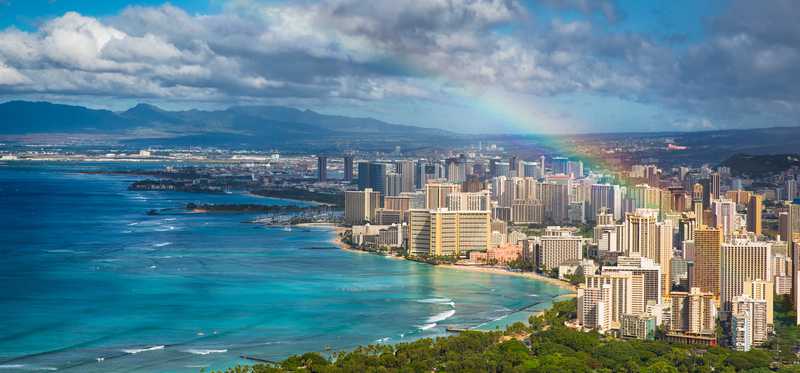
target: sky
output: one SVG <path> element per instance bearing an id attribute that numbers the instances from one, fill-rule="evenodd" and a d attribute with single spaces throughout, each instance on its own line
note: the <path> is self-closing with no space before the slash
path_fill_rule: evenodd
<path id="1" fill-rule="evenodd" d="M 237 105 L 284 105 L 333 114 L 374 117 L 389 122 L 439 128 L 468 133 L 507 133 L 538 134 L 728 129 L 800 125 L 800 5 L 794 0 L 620 1 L 610 0 L 414 0 L 368 1 L 346 0 L 295 1 L 221 0 L 125 1 L 117 0 L 0 0 L 0 100 L 41 100 L 122 111 L 142 101 L 168 109 L 219 109 Z"/>

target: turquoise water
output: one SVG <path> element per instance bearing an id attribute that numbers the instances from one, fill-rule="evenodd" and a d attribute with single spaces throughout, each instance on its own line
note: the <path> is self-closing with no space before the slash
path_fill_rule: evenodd
<path id="1" fill-rule="evenodd" d="M 81 174 L 78 170 L 131 166 L 74 164 L 10 164 L 0 166 L 0 354 L 0 371 L 54 370 L 72 372 L 191 372 L 226 367 L 241 361 L 240 354 L 275 360 L 304 351 L 338 351 L 369 343 L 390 343 L 443 335 L 447 326 L 491 328 L 524 318 L 530 310 L 545 308 L 562 290 L 547 284 L 513 277 L 464 272 L 372 255 L 344 252 L 331 246 L 332 232 L 324 229 L 295 229 L 291 231 L 244 223 L 257 216 L 244 214 L 189 214 L 179 208 L 187 202 L 276 204 L 293 202 L 243 195 L 212 195 L 169 192 L 138 192 L 125 189 L 135 177 Z M 146 216 L 148 209 L 175 208 L 173 214 Z"/>

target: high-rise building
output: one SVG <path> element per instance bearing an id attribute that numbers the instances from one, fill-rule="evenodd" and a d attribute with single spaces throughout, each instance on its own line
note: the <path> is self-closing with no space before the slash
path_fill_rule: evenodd
<path id="1" fill-rule="evenodd" d="M 419 256 L 464 256 L 473 251 L 486 251 L 489 247 L 491 234 L 490 215 L 489 211 L 450 211 L 446 208 L 431 210 L 409 210 L 408 235 L 408 249 L 410 255 Z"/>
<path id="2" fill-rule="evenodd" d="M 539 184 L 540 192 L 538 194 L 544 207 L 545 218 L 557 223 L 561 223 L 567 221 L 568 217 L 569 197 L 569 186 L 566 184 L 561 184 L 550 182 L 547 182 Z"/>
<path id="3" fill-rule="evenodd" d="M 736 203 L 730 200 L 724 199 L 716 199 L 712 201 L 713 225 L 721 229 L 726 240 L 732 237 L 737 228 L 736 223 Z"/>
<path id="4" fill-rule="evenodd" d="M 597 212 L 596 223 L 599 226 L 606 226 L 615 224 L 614 216 L 610 213 L 608 208 L 602 208 Z"/>
<path id="5" fill-rule="evenodd" d="M 698 288 L 692 287 L 689 292 L 671 292 L 671 314 L 670 331 L 697 334 L 714 335 L 716 324 L 716 308 L 713 294 L 709 292 L 703 292 Z"/>
<path id="6" fill-rule="evenodd" d="M 402 160 L 395 163 L 396 171 L 401 177 L 401 192 L 413 192 L 415 189 L 415 168 L 414 161 L 408 160 Z"/>
<path id="7" fill-rule="evenodd" d="M 511 208 L 511 221 L 515 224 L 540 224 L 544 222 L 545 218 L 545 208 L 543 204 L 537 200 L 531 200 L 520 199 L 513 201 Z"/>
<path id="8" fill-rule="evenodd" d="M 774 294 L 775 294 L 773 282 L 761 280 L 749 280 L 744 282 L 744 295 L 756 300 L 763 300 L 766 304 L 767 319 L 766 322 L 770 329 L 771 329 L 774 324 Z"/>
<path id="9" fill-rule="evenodd" d="M 318 181 L 322 182 L 327 181 L 327 157 L 325 156 L 318 156 L 318 161 L 317 165 L 318 169 Z"/>
<path id="10" fill-rule="evenodd" d="M 749 191 L 739 190 L 730 190 L 725 193 L 725 198 L 726 198 L 735 202 L 740 206 L 747 206 L 751 199 L 753 193 Z"/>
<path id="11" fill-rule="evenodd" d="M 641 213 L 643 214 L 626 214 L 626 218 L 624 223 L 625 229 L 624 228 L 625 235 L 623 243 L 625 251 L 631 256 L 645 256 L 646 252 L 654 250 L 657 242 L 656 231 L 656 224 L 657 220 L 655 214 Z"/>
<path id="12" fill-rule="evenodd" d="M 588 288 L 601 288 L 605 285 L 611 285 L 612 289 L 611 314 L 612 325 L 618 326 L 621 320 L 622 315 L 629 314 L 641 314 L 645 312 L 644 290 L 644 277 L 641 275 L 636 275 L 630 272 L 620 272 L 598 275 L 592 274 L 585 276 L 585 286 Z"/>
<path id="13" fill-rule="evenodd" d="M 621 220 L 622 216 L 621 197 L 620 190 L 617 185 L 603 184 L 595 184 L 591 186 L 591 201 L 589 215 L 592 218 L 596 217 L 599 210 L 606 207 L 613 215 L 616 220 Z"/>
<path id="14" fill-rule="evenodd" d="M 494 167 L 491 171 L 491 176 L 494 177 L 504 176 L 507 177 L 511 177 L 512 175 L 511 176 L 510 164 L 506 162 L 494 162 Z"/>
<path id="15" fill-rule="evenodd" d="M 629 272 L 638 275 L 644 276 L 644 299 L 645 303 L 650 302 L 661 303 L 662 299 L 662 292 L 663 288 L 662 284 L 661 267 L 651 259 L 642 257 L 624 257 L 622 256 L 617 258 L 617 266 L 602 266 L 602 274 L 610 273 Z"/>
<path id="16" fill-rule="evenodd" d="M 717 199 L 721 198 L 721 188 L 720 173 L 716 172 L 712 172 L 709 176 L 709 180 L 711 199 Z"/>
<path id="17" fill-rule="evenodd" d="M 466 192 L 452 192 L 446 195 L 446 207 L 452 211 L 491 211 L 491 205 L 490 196 L 488 191 L 483 191 L 474 193 Z"/>
<path id="18" fill-rule="evenodd" d="M 584 175 L 584 168 L 583 161 L 577 160 L 579 161 L 569 161 L 568 164 L 568 170 L 567 174 L 571 175 L 574 178 L 582 178 Z"/>
<path id="19" fill-rule="evenodd" d="M 695 230 L 694 253 L 694 274 L 693 281 L 689 286 L 698 288 L 703 292 L 708 292 L 715 296 L 719 296 L 720 292 L 720 252 L 722 241 L 722 232 L 719 228 L 701 226 Z"/>
<path id="20" fill-rule="evenodd" d="M 486 187 L 483 181 L 478 176 L 473 174 L 473 175 L 468 176 L 466 181 L 462 185 L 462 192 L 471 192 L 469 193 L 484 191 Z"/>
<path id="21" fill-rule="evenodd" d="M 389 210 L 402 211 L 400 212 L 408 211 L 411 207 L 411 198 L 407 195 L 401 195 L 399 196 L 385 196 L 383 205 L 385 209 Z"/>
<path id="22" fill-rule="evenodd" d="M 351 225 L 357 225 L 362 223 L 375 221 L 375 210 L 381 207 L 381 196 L 379 192 L 376 192 L 369 188 L 367 188 L 362 191 L 345 191 L 345 223 Z"/>
<path id="23" fill-rule="evenodd" d="M 467 174 L 466 173 L 467 169 L 465 160 L 459 157 L 455 158 L 450 158 L 446 160 L 446 177 L 448 182 L 456 183 L 460 183 L 465 182 Z"/>
<path id="24" fill-rule="evenodd" d="M 730 341 L 731 345 L 735 350 L 745 352 L 751 350 L 753 342 L 753 318 L 751 312 L 746 310 L 731 313 L 730 330 Z"/>
<path id="25" fill-rule="evenodd" d="M 358 184 L 359 190 L 363 190 L 367 188 L 370 188 L 375 191 L 385 194 L 386 192 L 384 183 L 386 178 L 387 168 L 385 163 L 369 162 L 359 162 L 358 167 Z"/>
<path id="26" fill-rule="evenodd" d="M 642 208 L 655 209 L 657 210 L 661 208 L 661 198 L 662 190 L 658 188 L 650 186 L 646 184 L 639 184 L 628 188 L 627 191 L 628 198 L 633 199 L 635 209 Z"/>
<path id="27" fill-rule="evenodd" d="M 766 300 L 760 299 L 755 299 L 746 295 L 741 295 L 731 299 L 731 315 L 735 317 L 742 312 L 747 312 L 750 326 L 749 334 L 751 335 L 751 341 L 752 345 L 761 345 L 767 342 L 770 332 L 772 328 L 768 321 L 768 305 Z M 733 321 L 732 325 L 737 324 Z M 737 333 L 733 332 L 732 336 Z"/>
<path id="28" fill-rule="evenodd" d="M 796 198 L 800 197 L 798 193 L 798 189 L 797 180 L 793 179 L 787 179 L 784 186 L 786 196 L 786 200 L 790 201 Z"/>
<path id="29" fill-rule="evenodd" d="M 711 201 L 714 199 L 711 187 L 711 183 L 709 179 L 702 179 L 698 181 L 702 186 L 703 197 L 702 199 L 703 205 L 703 209 L 709 209 L 711 205 Z"/>
<path id="30" fill-rule="evenodd" d="M 747 230 L 754 233 L 758 238 L 762 233 L 762 220 L 763 200 L 763 196 L 759 195 L 752 195 L 750 198 L 747 209 Z"/>
<path id="31" fill-rule="evenodd" d="M 415 169 L 415 188 L 418 190 L 423 188 L 429 178 L 426 168 L 428 167 L 428 161 L 424 159 L 421 159 L 416 162 Z M 435 177 L 430 177 L 431 178 Z"/>
<path id="32" fill-rule="evenodd" d="M 551 160 L 551 168 L 553 174 L 568 174 L 569 170 L 569 159 L 565 157 L 553 157 Z"/>
<path id="33" fill-rule="evenodd" d="M 343 161 L 344 165 L 344 169 L 343 178 L 346 181 L 351 181 L 353 178 L 353 156 L 344 156 L 344 160 Z"/>
<path id="34" fill-rule="evenodd" d="M 452 183 L 429 183 L 425 185 L 426 202 L 425 209 L 435 209 L 447 207 L 447 196 L 452 193 L 459 193 L 461 189 L 460 185 Z"/>
<path id="35" fill-rule="evenodd" d="M 539 179 L 544 177 L 544 174 L 540 166 L 537 162 L 522 162 L 522 170 L 523 168 L 522 177 L 531 177 Z"/>
<path id="36" fill-rule="evenodd" d="M 401 193 L 400 197 L 406 197 L 410 199 L 409 204 L 409 209 L 424 209 L 427 203 L 426 199 L 426 195 L 424 191 L 416 191 L 414 192 L 407 192 Z"/>
<path id="37" fill-rule="evenodd" d="M 667 221 L 659 223 L 656 218 L 657 210 L 640 209 L 634 214 L 627 214 L 623 230 L 623 250 L 630 256 L 639 256 L 651 259 L 661 267 L 661 276 L 662 294 L 668 294 L 670 287 L 669 279 L 671 259 L 673 255 L 673 227 L 671 222 Z"/>
<path id="38" fill-rule="evenodd" d="M 733 298 L 745 293 L 745 281 L 752 280 L 759 280 L 770 281 L 772 277 L 771 272 L 771 247 L 768 243 L 762 242 L 737 241 L 733 243 L 721 245 L 720 254 L 720 303 L 724 311 L 730 311 L 730 303 Z"/>
<path id="39" fill-rule="evenodd" d="M 559 236 L 545 236 L 541 237 L 540 242 L 535 251 L 535 265 L 543 272 L 551 271 L 563 263 L 572 260 L 579 260 L 583 258 L 583 241 L 581 237 L 569 235 L 561 235 Z"/>
<path id="40" fill-rule="evenodd" d="M 577 289 L 577 310 L 578 322 L 583 328 L 590 329 L 594 329 L 600 332 L 605 332 L 611 328 L 612 295 L 612 285 L 606 284 L 596 287 L 587 287 L 584 283 Z"/>
<path id="41" fill-rule="evenodd" d="M 398 196 L 402 191 L 402 175 L 392 172 L 388 172 L 390 173 L 386 173 L 384 183 L 383 183 L 386 196 Z"/>
<path id="42" fill-rule="evenodd" d="M 621 316 L 620 335 L 622 338 L 646 340 L 654 340 L 656 331 L 657 317 L 649 314 L 644 314 L 636 315 L 626 314 Z"/>
<path id="43" fill-rule="evenodd" d="M 704 188 L 701 183 L 697 183 L 693 185 L 692 202 L 692 209 L 694 212 L 697 226 L 707 225 L 712 222 L 703 222 L 705 205 L 704 204 Z"/>
<path id="44" fill-rule="evenodd" d="M 800 198 L 793 200 L 793 202 L 787 206 L 787 236 L 785 239 L 788 243 L 796 239 L 800 239 Z"/>

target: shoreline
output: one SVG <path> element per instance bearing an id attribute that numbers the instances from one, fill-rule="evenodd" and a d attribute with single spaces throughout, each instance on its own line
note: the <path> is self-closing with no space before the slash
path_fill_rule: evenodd
<path id="1" fill-rule="evenodd" d="M 525 278 L 531 280 L 544 282 L 550 285 L 558 287 L 570 293 L 560 295 L 561 298 L 571 298 L 577 296 L 577 287 L 567 282 L 549 277 L 533 272 L 512 272 L 505 269 L 496 267 L 478 266 L 451 264 L 439 264 L 434 266 L 447 269 L 463 271 Z M 345 251 L 363 254 L 371 254 L 370 252 L 356 249 L 341 241 L 340 236 L 347 228 L 341 227 L 332 223 L 303 223 L 296 226 L 328 228 L 334 231 L 334 235 L 329 242 L 332 244 Z M 387 256 L 390 258 L 404 260 L 409 260 L 401 257 Z"/>
<path id="2" fill-rule="evenodd" d="M 577 290 L 575 286 L 569 283 L 533 272 L 512 272 L 502 268 L 481 266 L 458 265 L 450 264 L 439 264 L 435 266 L 443 268 L 471 272 L 491 274 L 526 278 L 532 280 L 544 282 L 575 294 Z M 561 295 L 561 297 L 565 297 L 566 295 Z"/>

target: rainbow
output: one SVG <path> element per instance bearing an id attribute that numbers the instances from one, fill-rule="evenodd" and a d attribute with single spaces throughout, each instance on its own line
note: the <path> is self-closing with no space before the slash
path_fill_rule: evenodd
<path id="1" fill-rule="evenodd" d="M 426 77 L 439 89 L 457 98 L 466 105 L 499 120 L 495 124 L 509 129 L 506 133 L 535 136 L 535 140 L 528 140 L 521 138 L 511 141 L 516 145 L 522 147 L 533 144 L 552 150 L 550 156 L 563 156 L 575 160 L 580 160 L 593 169 L 613 172 L 619 169 L 598 151 L 593 154 L 579 150 L 573 142 L 563 135 L 569 133 L 569 128 L 575 127 L 578 123 L 548 113 L 546 105 L 532 95 L 513 93 L 500 89 L 490 88 L 462 79 L 458 79 L 422 68 L 426 63 L 415 63 L 407 58 L 393 61 L 415 76 Z"/>

